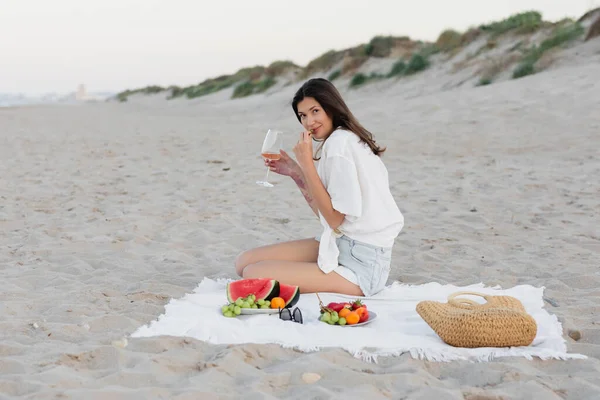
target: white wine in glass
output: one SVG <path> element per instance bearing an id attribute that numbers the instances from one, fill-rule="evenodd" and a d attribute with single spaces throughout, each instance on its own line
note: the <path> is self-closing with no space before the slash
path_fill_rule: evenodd
<path id="1" fill-rule="evenodd" d="M 282 132 L 277 130 L 269 129 L 264 139 L 262 147 L 261 154 L 264 159 L 275 160 L 279 160 L 281 156 L 280 151 L 282 147 Z M 268 166 L 266 174 L 264 181 L 257 181 L 256 184 L 266 187 L 273 187 L 274 185 L 268 182 L 268 176 L 270 168 Z"/>

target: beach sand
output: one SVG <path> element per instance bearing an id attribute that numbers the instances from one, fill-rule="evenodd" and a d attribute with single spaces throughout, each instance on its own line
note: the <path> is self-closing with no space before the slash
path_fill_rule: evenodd
<path id="1" fill-rule="evenodd" d="M 562 321 L 569 352 L 586 354 L 589 359 L 568 361 L 510 358 L 481 363 L 432 363 L 413 359 L 407 354 L 370 364 L 359 361 L 341 349 L 303 353 L 273 345 L 217 346 L 186 338 L 124 339 L 138 327 L 159 317 L 168 301 L 192 291 L 203 277 L 234 278 L 233 261 L 239 252 L 258 245 L 316 236 L 321 227 L 291 180 L 270 174 L 276 186 L 268 190 L 255 184 L 265 173 L 259 150 L 267 128 L 280 128 L 286 132 L 284 147 L 289 153 L 301 130 L 289 104 L 297 83 L 273 93 L 232 101 L 227 91 L 194 100 L 166 101 L 157 97 L 133 98 L 128 102 L 0 109 L 0 267 L 0 399 L 217 399 L 333 398 L 480 399 L 600 399 L 600 182 L 600 117 L 599 62 L 590 61 L 564 65 L 531 77 L 480 87 L 427 92 L 428 75 L 395 83 L 376 83 L 358 91 L 341 90 L 357 117 L 388 149 L 383 158 L 389 170 L 391 189 L 407 222 L 395 245 L 390 279 L 415 284 L 435 281 L 463 285 L 481 282 L 506 288 L 522 283 L 546 287 L 546 307 Z M 321 375 L 317 383 L 307 383 L 301 378 L 306 371 Z"/>

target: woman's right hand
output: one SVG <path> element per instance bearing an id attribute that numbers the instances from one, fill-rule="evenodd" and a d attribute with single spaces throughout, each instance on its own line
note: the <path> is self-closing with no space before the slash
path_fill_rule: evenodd
<path id="1" fill-rule="evenodd" d="M 271 160 L 265 159 L 264 161 L 266 166 L 270 168 L 270 170 L 281 175 L 288 176 L 298 172 L 300 168 L 296 161 L 291 158 L 284 150 L 280 150 L 281 156 L 279 160 Z"/>

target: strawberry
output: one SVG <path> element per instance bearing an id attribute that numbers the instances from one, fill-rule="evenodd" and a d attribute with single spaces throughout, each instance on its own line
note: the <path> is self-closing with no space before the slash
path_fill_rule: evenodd
<path id="1" fill-rule="evenodd" d="M 362 303 L 360 299 L 356 299 L 351 305 L 353 310 L 355 310 L 362 307 L 367 308 L 367 306 Z"/>

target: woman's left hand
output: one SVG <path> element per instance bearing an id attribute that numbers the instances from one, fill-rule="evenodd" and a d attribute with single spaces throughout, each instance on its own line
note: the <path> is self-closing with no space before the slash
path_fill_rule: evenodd
<path id="1" fill-rule="evenodd" d="M 304 169 L 310 165 L 314 166 L 313 161 L 313 155 L 312 138 L 310 132 L 301 132 L 300 139 L 294 147 L 293 151 L 296 157 L 296 159 L 301 168 Z"/>

